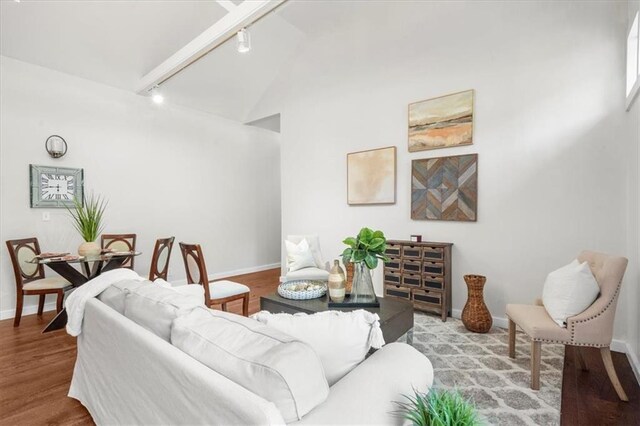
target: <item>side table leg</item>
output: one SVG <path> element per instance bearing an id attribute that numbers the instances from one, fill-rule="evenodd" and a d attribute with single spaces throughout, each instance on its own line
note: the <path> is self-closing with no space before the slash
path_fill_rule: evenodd
<path id="1" fill-rule="evenodd" d="M 413 345 L 413 328 L 411 328 L 411 329 L 407 331 L 406 336 L 406 343 L 410 345 Z"/>

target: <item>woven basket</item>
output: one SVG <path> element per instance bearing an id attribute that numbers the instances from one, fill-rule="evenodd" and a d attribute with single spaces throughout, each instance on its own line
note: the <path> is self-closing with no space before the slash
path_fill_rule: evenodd
<path id="1" fill-rule="evenodd" d="M 486 281 L 486 277 L 478 275 L 465 275 L 464 279 L 467 285 L 468 291 L 468 298 L 462 313 L 462 322 L 468 330 L 478 333 L 485 333 L 489 331 L 492 325 L 492 317 L 483 299 L 483 288 Z"/>

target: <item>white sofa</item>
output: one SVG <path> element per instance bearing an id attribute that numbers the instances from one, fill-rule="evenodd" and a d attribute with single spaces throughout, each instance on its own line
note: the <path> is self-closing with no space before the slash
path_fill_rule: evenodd
<path id="1" fill-rule="evenodd" d="M 265 425 L 286 423 L 275 405 L 219 374 L 97 299 L 90 299 L 86 305 L 81 334 L 77 337 L 78 353 L 69 395 L 78 400 L 86 407 L 97 424 L 114 425 L 184 424 Z M 432 385 L 433 369 L 428 359 L 412 347 L 402 343 L 390 343 L 374 353 L 330 388 L 328 399 L 294 424 L 401 424 L 403 420 L 391 413 L 398 408 L 393 402 L 403 400 L 402 396 L 411 394 L 414 388 L 424 391 Z"/>

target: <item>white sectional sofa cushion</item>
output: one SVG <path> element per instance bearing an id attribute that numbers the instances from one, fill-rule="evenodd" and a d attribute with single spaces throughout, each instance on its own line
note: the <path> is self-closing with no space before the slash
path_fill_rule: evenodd
<path id="1" fill-rule="evenodd" d="M 330 311 L 321 312 L 310 315 L 303 313 L 292 314 L 282 313 L 273 314 L 264 310 L 251 317 L 270 327 L 277 329 L 310 345 L 320 357 L 330 387 L 363 361 L 371 348 L 379 349 L 384 344 L 384 340 L 377 315 L 364 310 L 358 310 L 350 312 Z"/>
<path id="2" fill-rule="evenodd" d="M 172 324 L 174 320 L 198 307 L 204 307 L 204 297 L 199 297 L 192 294 L 182 294 L 174 290 L 152 283 L 132 289 L 125 290 L 125 302 L 124 315 L 128 318 L 167 341 L 170 341 Z"/>
<path id="3" fill-rule="evenodd" d="M 150 281 L 135 279 L 128 279 L 113 283 L 96 297 L 101 301 L 121 314 L 124 314 L 125 304 L 125 296 L 127 290 L 132 290 L 142 286 L 150 284 Z"/>
<path id="4" fill-rule="evenodd" d="M 171 332 L 171 343 L 200 362 L 265 399 L 274 403 L 286 422 L 297 421 L 328 397 L 329 390 L 320 359 L 310 346 L 279 331 L 266 326 L 252 319 L 224 312 L 201 308 L 193 310 L 188 314 L 176 319 Z"/>

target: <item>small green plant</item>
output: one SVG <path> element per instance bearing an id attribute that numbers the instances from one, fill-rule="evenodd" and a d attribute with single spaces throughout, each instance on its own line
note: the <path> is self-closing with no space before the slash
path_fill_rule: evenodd
<path id="1" fill-rule="evenodd" d="M 103 229 L 103 216 L 107 203 L 102 197 L 91 194 L 88 198 L 84 197 L 84 203 L 78 199 L 74 199 L 74 208 L 67 208 L 72 218 L 73 225 L 86 242 L 94 242 Z"/>
<path id="2" fill-rule="evenodd" d="M 473 403 L 463 397 L 458 391 L 450 390 L 433 390 L 428 393 L 422 393 L 414 389 L 414 396 L 403 395 L 409 402 L 395 402 L 400 407 L 396 413 L 416 426 L 480 426 L 482 424 Z"/>
<path id="3" fill-rule="evenodd" d="M 346 265 L 350 262 L 357 263 L 364 262 L 369 269 L 376 269 L 379 259 L 386 263 L 390 260 L 384 255 L 386 248 L 386 239 L 383 232 L 378 230 L 374 231 L 366 227 L 361 229 L 357 237 L 349 237 L 342 241 L 349 247 L 344 250 L 342 254 L 343 263 Z"/>

